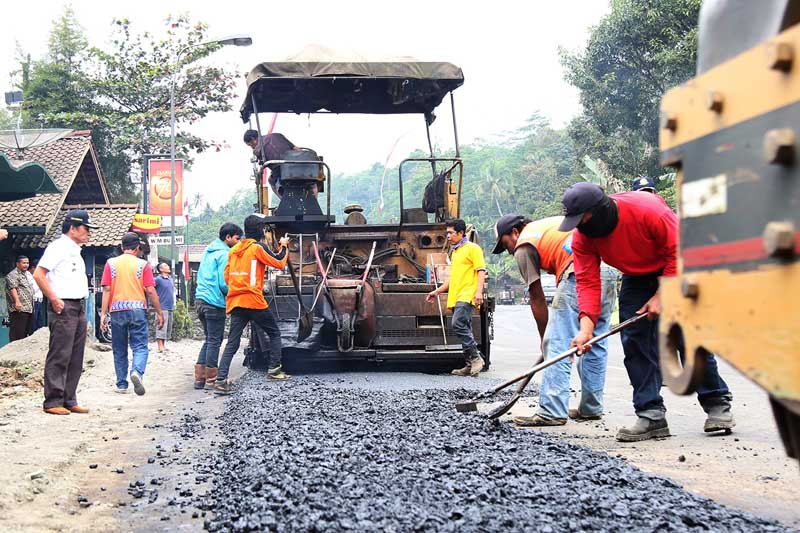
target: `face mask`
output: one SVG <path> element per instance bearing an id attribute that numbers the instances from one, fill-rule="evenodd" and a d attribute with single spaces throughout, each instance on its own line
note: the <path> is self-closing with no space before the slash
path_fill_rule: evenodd
<path id="1" fill-rule="evenodd" d="M 593 215 L 589 221 L 582 223 L 577 226 L 578 230 L 583 234 L 589 237 L 594 238 L 604 237 L 610 234 L 615 228 L 618 222 L 618 208 L 611 198 L 606 195 L 599 205 L 595 206 L 591 211 Z"/>

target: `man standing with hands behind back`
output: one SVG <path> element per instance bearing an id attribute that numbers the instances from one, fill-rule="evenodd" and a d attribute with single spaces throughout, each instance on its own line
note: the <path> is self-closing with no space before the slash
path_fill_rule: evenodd
<path id="1" fill-rule="evenodd" d="M 90 410 L 77 404 L 76 391 L 82 371 L 84 351 L 87 334 L 87 321 L 84 309 L 84 301 L 88 294 L 88 284 L 85 264 L 81 254 L 80 245 L 89 242 L 90 230 L 99 227 L 91 223 L 87 210 L 76 209 L 68 212 L 62 227 L 62 236 L 48 245 L 34 273 L 34 278 L 48 301 L 49 349 L 46 357 L 44 373 L 44 413 L 67 416 L 71 413 L 87 414 Z"/>
<path id="2" fill-rule="evenodd" d="M 477 376 L 484 367 L 485 363 L 478 349 L 472 330 L 472 316 L 475 308 L 483 303 L 484 286 L 486 277 L 486 267 L 482 249 L 476 244 L 466 239 L 466 224 L 461 218 L 446 221 L 446 236 L 452 248 L 450 278 L 439 287 L 427 294 L 426 301 L 431 302 L 443 292 L 448 292 L 447 308 L 453 310 L 452 327 L 461 341 L 465 357 L 465 366 L 459 369 L 453 370 L 452 374 L 462 376 Z"/>

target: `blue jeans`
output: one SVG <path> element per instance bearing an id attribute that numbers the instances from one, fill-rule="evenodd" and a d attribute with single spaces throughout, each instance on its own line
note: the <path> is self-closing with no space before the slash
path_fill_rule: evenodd
<path id="1" fill-rule="evenodd" d="M 620 333 L 624 352 L 624 362 L 633 390 L 633 403 L 637 416 L 654 420 L 664 419 L 666 410 L 660 391 L 662 384 L 662 377 L 659 364 L 658 341 L 658 321 L 643 320 L 636 323 Z M 658 275 L 645 276 L 623 276 L 619 299 L 620 311 L 620 322 L 632 317 L 655 293 L 659 286 Z M 732 398 L 727 385 L 719 374 L 716 361 L 713 355 L 709 354 L 703 380 L 697 391 L 699 402 L 705 410 L 717 404 L 730 402 Z"/>
<path id="2" fill-rule="evenodd" d="M 197 315 L 202 324 L 205 340 L 202 346 L 198 357 L 197 364 L 205 365 L 208 368 L 217 368 L 218 364 L 220 347 L 223 339 L 226 317 L 226 309 L 213 306 L 199 299 L 196 302 Z"/>
<path id="3" fill-rule="evenodd" d="M 145 372 L 148 356 L 148 326 L 146 310 L 142 309 L 110 312 L 110 320 L 112 335 L 112 345 L 116 377 L 116 388 L 128 389 L 128 348 L 129 344 L 133 354 L 132 361 L 132 370 L 143 376 Z"/>
<path id="4" fill-rule="evenodd" d="M 575 275 L 571 273 L 567 278 L 561 281 L 560 291 L 551 308 L 547 327 L 543 341 L 543 349 L 546 359 L 550 359 L 570 349 L 570 344 L 579 331 L 579 313 Z M 608 354 L 607 339 L 594 344 L 589 352 L 577 358 L 578 373 L 581 381 L 581 395 L 578 410 L 584 416 L 603 414 L 603 395 Z M 538 414 L 544 418 L 553 419 L 566 419 L 568 415 L 571 363 L 569 359 L 565 359 L 544 370 L 540 393 Z M 593 334 L 598 335 L 608 331 L 610 318 L 616 298 L 618 273 L 615 269 L 604 266 L 601 270 L 601 312 Z"/>

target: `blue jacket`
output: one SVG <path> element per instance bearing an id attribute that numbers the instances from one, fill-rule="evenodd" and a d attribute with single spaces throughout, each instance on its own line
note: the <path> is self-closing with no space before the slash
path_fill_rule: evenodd
<path id="1" fill-rule="evenodd" d="M 227 263 L 230 249 L 222 240 L 217 239 L 208 246 L 203 255 L 197 274 L 197 285 L 195 297 L 210 305 L 224 309 L 226 305 L 226 296 L 228 289 L 224 279 L 224 270 Z"/>

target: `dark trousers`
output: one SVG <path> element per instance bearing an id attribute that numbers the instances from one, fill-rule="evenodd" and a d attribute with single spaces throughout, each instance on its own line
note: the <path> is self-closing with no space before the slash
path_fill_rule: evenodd
<path id="1" fill-rule="evenodd" d="M 44 375 L 44 391 L 45 397 L 44 408 L 64 406 L 68 408 L 77 405 L 76 390 L 81 376 L 87 331 L 87 321 L 82 300 L 64 300 L 64 308 L 61 313 L 57 315 L 48 305 L 48 320 L 50 332 L 49 349 L 46 357 Z"/>
<path id="2" fill-rule="evenodd" d="M 477 346 L 472 330 L 472 318 L 474 307 L 471 303 L 465 302 L 456 302 L 454 307 L 451 325 L 453 330 L 458 337 L 465 351 L 465 357 L 468 362 L 474 356 Z"/>
<path id="3" fill-rule="evenodd" d="M 658 321 L 641 320 L 621 332 L 621 337 L 624 353 L 624 363 L 630 380 L 633 386 L 633 405 L 638 416 L 655 420 L 663 419 L 666 410 L 660 391 L 662 384 L 662 377 L 659 364 L 658 337 Z M 641 276 L 633 276 L 623 275 L 619 299 L 619 322 L 632 318 L 640 308 L 655 294 L 658 288 L 658 279 L 657 275 Z M 717 364 L 713 355 L 709 354 L 704 379 L 697 392 L 699 401 L 706 411 L 709 406 L 732 401 L 732 397 L 726 384 L 719 374 Z"/>
<path id="4" fill-rule="evenodd" d="M 260 327 L 254 329 L 258 335 L 266 334 L 269 338 L 268 342 L 262 337 L 258 338 L 263 346 L 269 346 L 269 369 L 278 368 L 281 364 L 281 353 L 282 347 L 280 330 L 272 311 L 268 309 L 250 309 L 237 307 L 230 312 L 231 320 L 229 335 L 226 346 L 221 357 L 217 380 L 222 381 L 227 378 L 233 357 L 239 348 L 243 330 L 251 320 Z M 259 334 L 259 329 L 264 331 Z"/>
<path id="5" fill-rule="evenodd" d="M 209 368 L 216 368 L 218 365 L 219 353 L 224 333 L 226 316 L 225 309 L 210 305 L 204 301 L 198 299 L 196 303 L 197 315 L 202 325 L 205 338 L 198 357 L 197 364 L 204 365 Z"/>
<path id="6" fill-rule="evenodd" d="M 12 342 L 27 337 L 29 334 L 33 319 L 33 313 L 30 313 L 18 311 L 9 312 L 10 322 L 9 340 Z"/>

